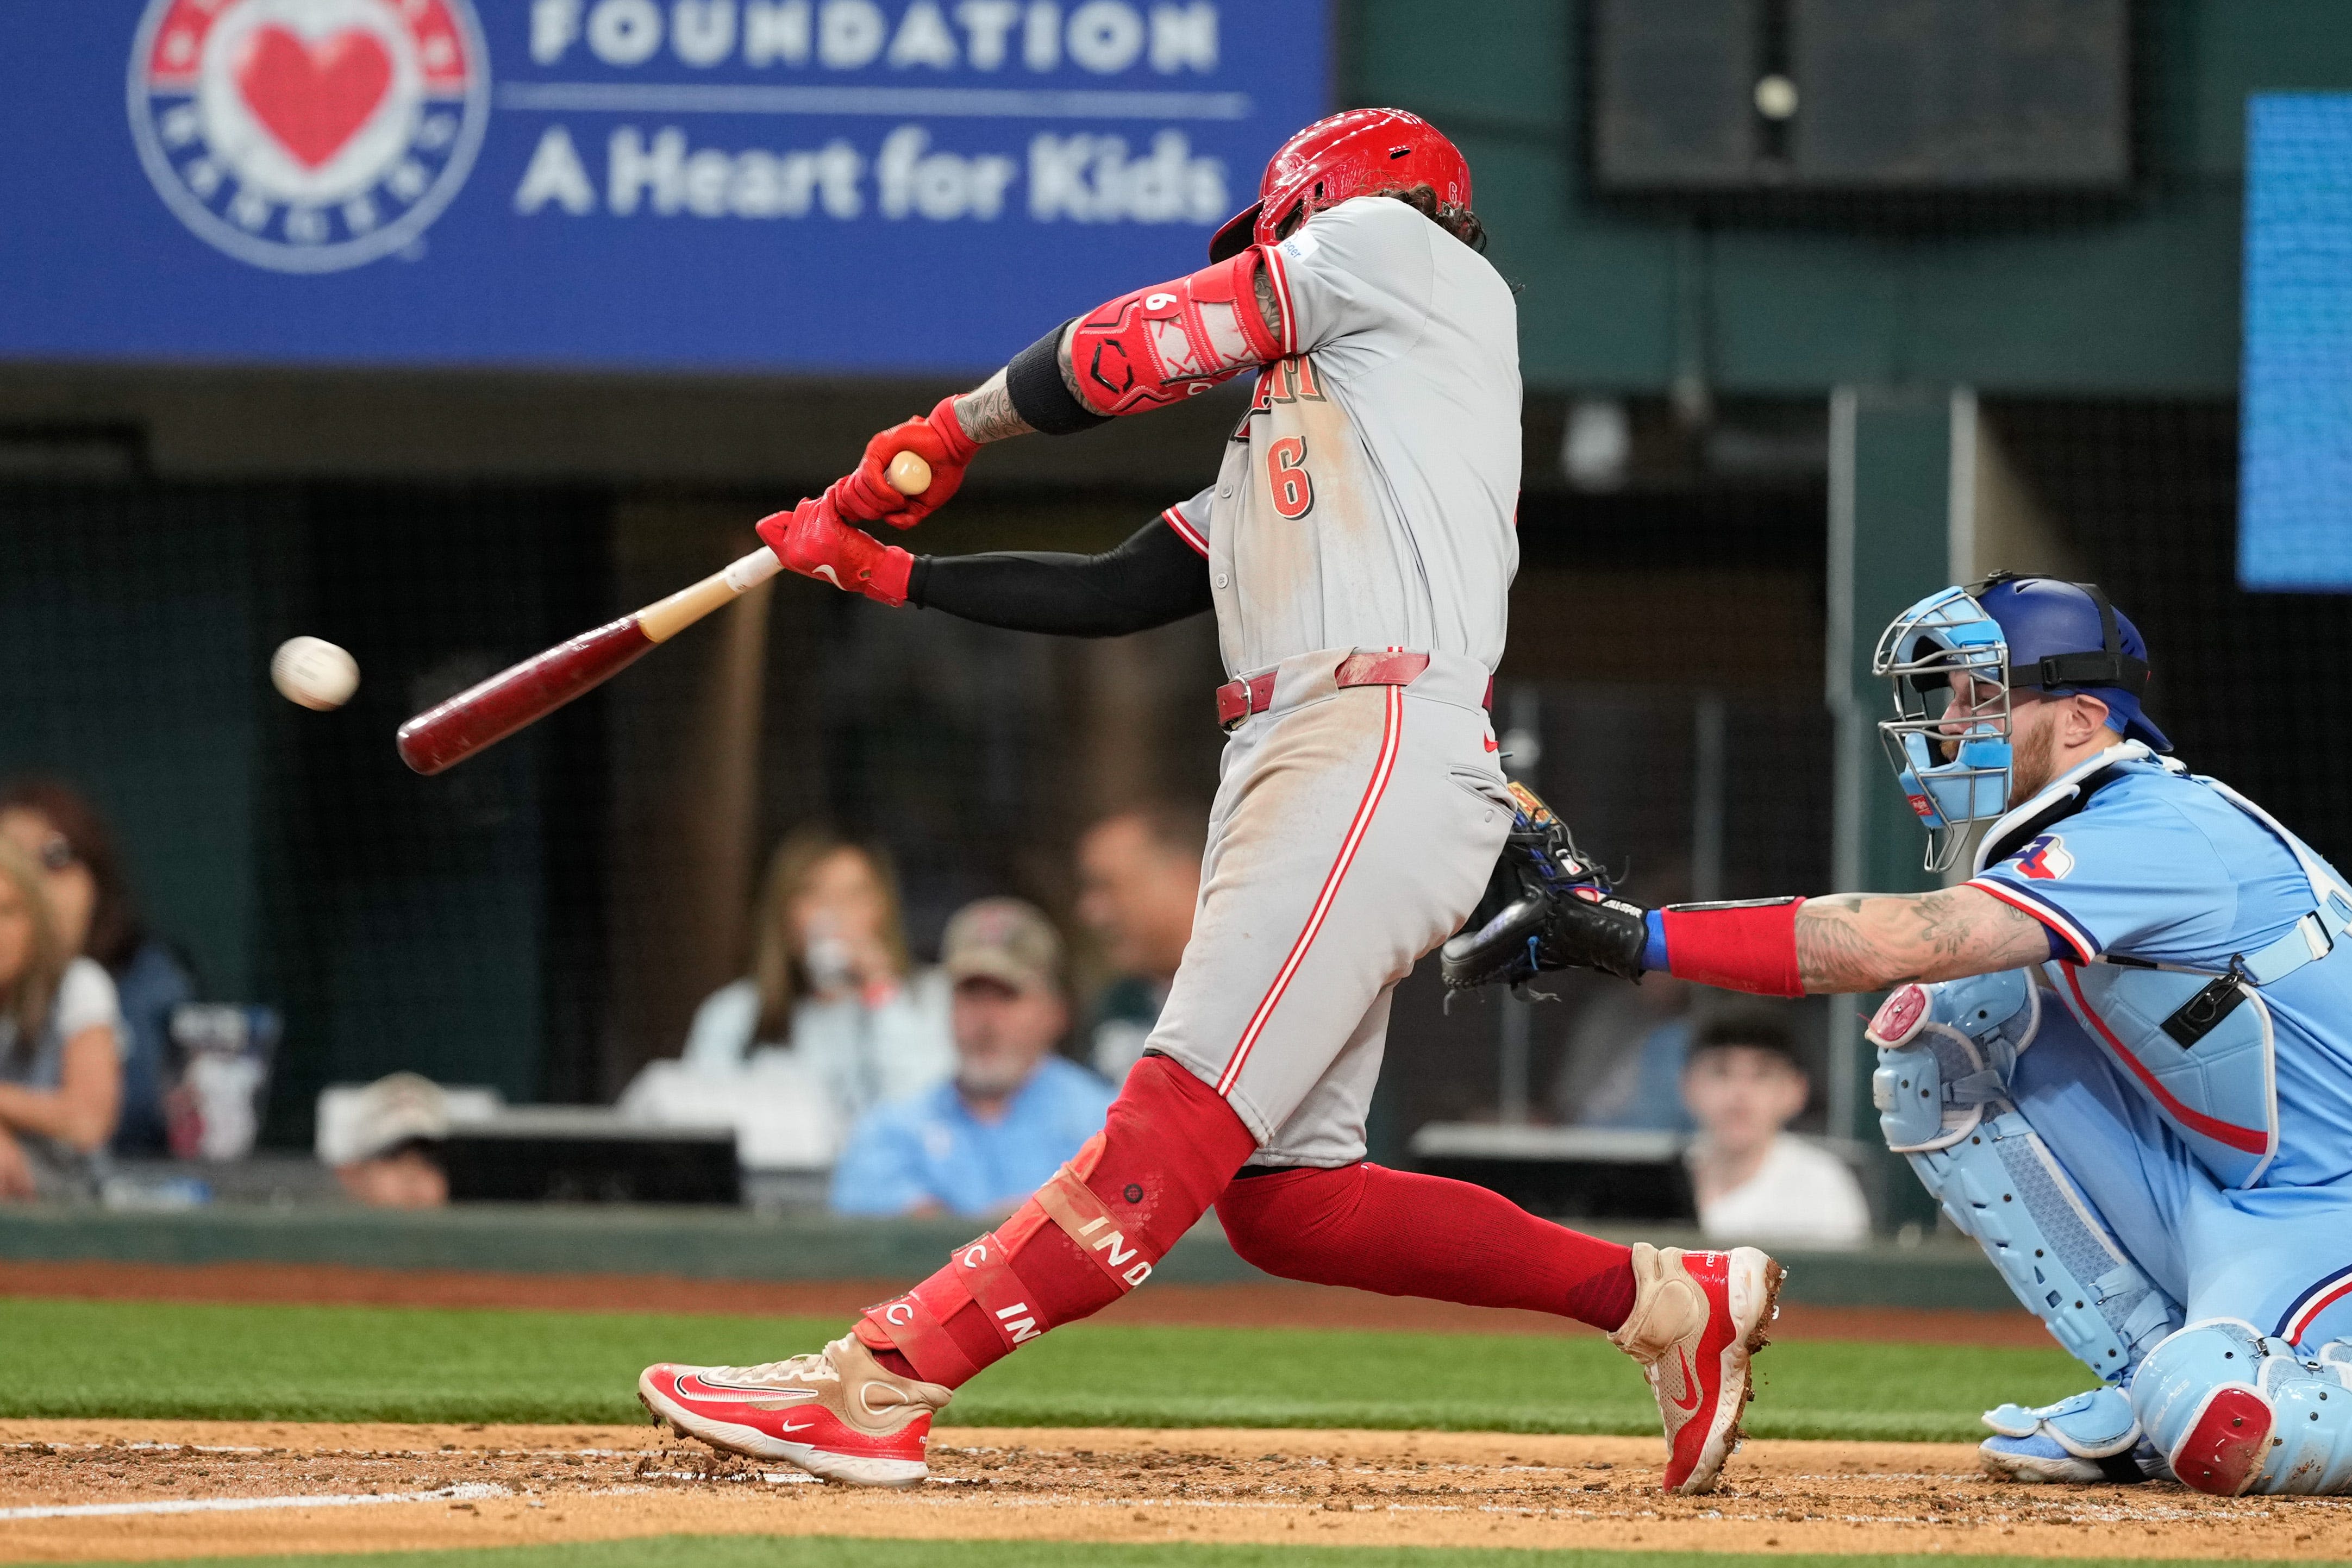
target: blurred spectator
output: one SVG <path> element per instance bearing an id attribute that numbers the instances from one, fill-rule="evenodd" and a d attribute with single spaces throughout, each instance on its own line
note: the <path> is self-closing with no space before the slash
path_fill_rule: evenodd
<path id="1" fill-rule="evenodd" d="M 954 1078 L 927 1092 L 880 1107 L 858 1125 L 834 1172 L 831 1205 L 839 1213 L 921 1215 L 947 1211 L 975 1217 L 1009 1211 L 1100 1129 L 1114 1092 L 1102 1079 L 1053 1052 L 1070 1019 L 1060 977 L 1061 942 L 1043 913 L 1018 900 L 992 897 L 968 905 L 950 920 L 943 943 L 943 967 L 953 984 Z"/>
<path id="2" fill-rule="evenodd" d="M 117 1154 L 162 1154 L 168 1145 L 165 1099 L 173 1071 L 169 1022 L 175 1009 L 194 998 L 194 988 L 187 968 L 167 943 L 148 932 L 140 917 L 111 832 L 94 807 L 69 787 L 53 780 L 23 779 L 0 790 L 0 834 L 24 849 L 43 869 L 47 896 L 67 950 L 94 958 L 113 978 L 123 1032 L 121 1108 L 111 1146 Z"/>
<path id="3" fill-rule="evenodd" d="M 1079 841 L 1079 916 L 1100 941 L 1119 976 L 1098 999 L 1084 1032 L 1085 1053 L 1099 1074 L 1117 1084 L 1139 1058 L 1165 1001 L 1192 929 L 1206 836 L 1206 810 L 1161 804 L 1136 807 L 1100 820 Z"/>
<path id="4" fill-rule="evenodd" d="M 416 1073 L 396 1072 L 360 1088 L 331 1088 L 320 1095 L 316 1128 L 316 1151 L 321 1162 L 332 1167 L 346 1194 L 370 1207 L 412 1209 L 437 1207 L 448 1203 L 448 1180 L 433 1150 L 448 1134 L 454 1121 L 448 1091 Z"/>
<path id="5" fill-rule="evenodd" d="M 1710 1240 L 1790 1246 L 1841 1247 L 1866 1241 L 1871 1222 L 1865 1199 L 1852 1170 L 1833 1154 L 1786 1133 L 1785 1126 L 1805 1108 L 1811 1087 L 1783 1021 L 1768 1014 L 1742 1013 L 1719 1018 L 1698 1030 L 1683 1076 L 1683 1094 L 1701 1131 L 1687 1155 L 1703 1230 Z"/>
<path id="6" fill-rule="evenodd" d="M 690 1029 L 682 1061 L 698 1077 L 730 1073 L 779 1051 L 824 1089 L 845 1127 L 877 1103 L 905 1097 L 945 1079 L 955 1066 L 950 1041 L 948 982 L 936 971 L 915 971 L 910 964 L 895 876 L 885 851 L 806 826 L 784 838 L 771 859 L 755 915 L 751 975 L 721 988 L 700 1004 Z"/>
<path id="7" fill-rule="evenodd" d="M 1694 1126 L 1685 1107 L 1681 1080 L 1691 1040 L 1690 984 L 1663 972 L 1651 972 L 1632 987 L 1612 980 L 1579 1012 L 1569 1034 L 1568 1050 L 1551 1094 L 1555 1114 L 1565 1124 L 1587 1127 L 1687 1132 Z"/>
<path id="8" fill-rule="evenodd" d="M 101 1151 L 114 1129 L 121 1087 L 121 1038 L 114 985 L 100 964 L 70 952 L 47 895 L 43 868 L 9 838 L 0 837 L 0 1198 L 93 1197 L 101 1175 Z"/>

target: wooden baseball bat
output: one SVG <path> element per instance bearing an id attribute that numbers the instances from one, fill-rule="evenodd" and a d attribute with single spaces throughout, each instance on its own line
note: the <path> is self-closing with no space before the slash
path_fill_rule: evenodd
<path id="1" fill-rule="evenodd" d="M 436 775 L 527 726 L 609 679 L 647 652 L 782 570 L 781 558 L 764 545 L 722 570 L 619 620 L 566 641 L 499 673 L 405 722 L 396 734 L 397 749 L 405 764 L 419 774 Z M 929 486 L 932 475 L 923 457 L 902 451 L 888 464 L 885 477 L 901 495 L 919 495 Z"/>

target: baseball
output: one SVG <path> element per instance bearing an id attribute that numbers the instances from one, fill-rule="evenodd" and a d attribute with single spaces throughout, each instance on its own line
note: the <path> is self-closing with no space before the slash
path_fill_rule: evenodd
<path id="1" fill-rule="evenodd" d="M 296 636 L 284 643 L 276 650 L 270 664 L 270 678 L 279 693 L 292 702 L 308 708 L 323 711 L 338 708 L 351 698 L 360 680 L 356 660 L 342 647 L 313 636 Z"/>

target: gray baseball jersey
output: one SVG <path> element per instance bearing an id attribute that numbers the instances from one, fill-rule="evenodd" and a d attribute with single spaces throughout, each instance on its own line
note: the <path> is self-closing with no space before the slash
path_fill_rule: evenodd
<path id="1" fill-rule="evenodd" d="M 1486 261 L 1402 202 L 1364 197 L 1318 214 L 1270 254 L 1287 356 L 1267 366 L 1214 486 L 1165 516 L 1207 558 L 1225 664 L 1241 676 L 1274 672 L 1269 703 L 1235 729 L 1222 761 L 1192 935 L 1149 1048 L 1180 1061 L 1223 1095 L 1259 1140 L 1256 1164 L 1339 1166 L 1363 1157 L 1366 1114 L 1383 1052 L 1391 990 L 1419 958 L 1457 928 L 1480 894 L 1512 817 L 1483 697 L 1505 643 L 1520 454 L 1515 307 L 1507 287 Z M 1340 686 L 1337 672 L 1352 653 L 1393 648 L 1429 655 L 1426 668 L 1406 686 Z"/>
<path id="2" fill-rule="evenodd" d="M 1520 471 L 1520 400 L 1515 300 L 1493 266 L 1401 201 L 1366 196 L 1318 213 L 1267 254 L 1289 356 L 1264 368 L 1251 409 L 1228 447 L 1216 484 L 1166 513 L 1167 520 L 1207 556 L 1224 664 L 1232 674 L 1260 672 L 1294 654 L 1332 647 L 1393 647 L 1465 654 L 1493 668 L 1506 645 L 1508 588 L 1518 560 L 1514 525 Z"/>

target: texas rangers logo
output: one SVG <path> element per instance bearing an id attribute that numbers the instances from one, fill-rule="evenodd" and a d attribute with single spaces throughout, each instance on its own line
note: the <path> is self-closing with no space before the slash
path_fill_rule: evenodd
<path id="1" fill-rule="evenodd" d="M 2015 858 L 2016 870 L 2030 880 L 2063 880 L 2074 867 L 2074 859 L 2063 845 L 2063 835 L 2043 834 L 2032 841 Z"/>
<path id="2" fill-rule="evenodd" d="M 130 121 L 142 164 L 164 202 L 192 232 L 226 255 L 283 273 L 325 273 L 355 267 L 411 246 L 458 192 L 481 144 L 488 114 L 488 59 L 470 0 L 150 0 L 133 47 L 129 79 Z"/>

